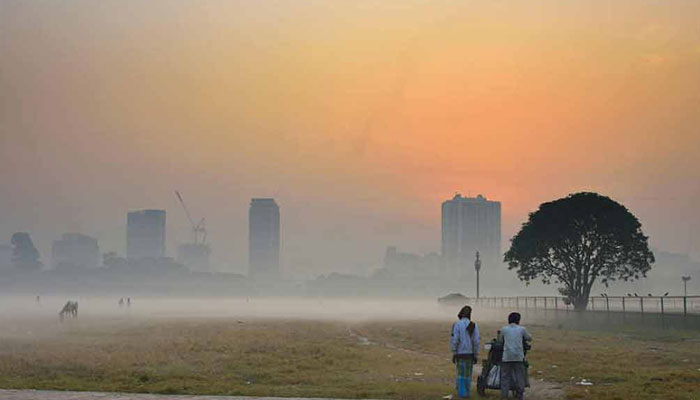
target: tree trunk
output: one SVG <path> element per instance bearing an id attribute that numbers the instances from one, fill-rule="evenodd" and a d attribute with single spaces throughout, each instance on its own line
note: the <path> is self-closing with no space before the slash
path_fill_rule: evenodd
<path id="1" fill-rule="evenodd" d="M 584 311 L 587 309 L 588 301 L 588 295 L 582 295 L 584 294 L 576 296 L 573 300 L 573 305 L 575 310 L 580 311 Z"/>

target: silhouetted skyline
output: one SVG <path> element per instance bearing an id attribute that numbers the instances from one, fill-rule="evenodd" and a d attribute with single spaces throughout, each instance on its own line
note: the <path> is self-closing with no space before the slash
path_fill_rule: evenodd
<path id="1" fill-rule="evenodd" d="M 677 1 L 670 5 L 649 0 L 602 3 L 579 0 L 539 3 L 370 1 L 281 3 L 210 0 L 195 4 L 179 1 L 138 3 L 126 8 L 116 0 L 54 2 L 0 1 L 0 93 L 0 242 L 6 243 L 14 232 L 30 232 L 45 261 L 53 241 L 65 232 L 80 232 L 97 238 L 103 251 L 125 251 L 125 211 L 156 208 L 168 212 L 168 251 L 190 240 L 190 226 L 172 193 L 175 188 L 188 194 L 189 207 L 207 217 L 213 269 L 247 272 L 247 207 L 251 196 L 273 197 L 285 206 L 284 230 L 296 233 L 285 239 L 285 269 L 307 277 L 334 270 L 364 274 L 379 263 L 388 244 L 420 254 L 440 250 L 440 202 L 458 191 L 469 197 L 481 192 L 504 203 L 502 238 L 505 243 L 541 202 L 581 191 L 597 191 L 627 206 L 641 221 L 653 247 L 700 257 L 699 167 L 697 71 L 700 67 L 699 1 Z"/>

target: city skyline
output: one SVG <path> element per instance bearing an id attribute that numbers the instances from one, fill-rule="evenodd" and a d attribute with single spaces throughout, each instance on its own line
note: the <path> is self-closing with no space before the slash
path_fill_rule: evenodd
<path id="1" fill-rule="evenodd" d="M 503 202 L 503 240 L 505 244 L 540 203 L 581 191 L 597 191 L 626 205 L 641 221 L 653 247 L 700 257 L 700 212 L 694 207 L 700 197 L 700 150 L 696 144 L 700 97 L 695 85 L 700 64 L 700 33 L 697 28 L 698 2 L 678 1 L 671 7 L 645 0 L 607 4 L 585 1 L 525 3 L 392 1 L 273 3 L 205 0 L 200 8 L 184 2 L 134 4 L 133 9 L 115 1 L 34 4 L 12 0 L 0 2 L 1 52 L 0 89 L 0 241 L 7 242 L 14 231 L 30 231 L 45 260 L 53 240 L 65 232 L 83 232 L 98 239 L 103 250 L 121 252 L 124 245 L 123 211 L 161 207 L 169 214 L 167 248 L 172 250 L 189 239 L 190 226 L 171 193 L 175 187 L 187 193 L 191 208 L 207 216 L 213 267 L 244 273 L 247 269 L 247 205 L 251 196 L 274 197 L 285 207 L 285 229 L 296 233 L 285 241 L 285 268 L 308 275 L 334 270 L 365 273 L 389 244 L 424 254 L 440 246 L 439 202 L 458 191 L 466 195 L 484 193 Z"/>
<path id="2" fill-rule="evenodd" d="M 209 264 L 209 258 L 211 251 L 208 245 L 201 244 L 195 245 L 186 239 L 181 242 L 177 242 L 172 246 L 166 246 L 166 239 L 170 234 L 170 230 L 165 222 L 166 211 L 159 209 L 145 209 L 143 210 L 131 211 L 127 212 L 127 223 L 124 227 L 126 231 L 126 239 L 122 248 L 108 248 L 100 252 L 101 255 L 112 251 L 118 254 L 122 254 L 128 258 L 129 249 L 129 220 L 133 218 L 135 225 L 138 222 L 148 222 L 149 225 L 157 219 L 158 224 L 157 233 L 151 229 L 149 235 L 154 237 L 147 240 L 150 244 L 141 246 L 152 248 L 155 246 L 162 250 L 157 252 L 161 255 L 157 257 L 152 257 L 154 250 L 149 252 L 150 256 L 144 256 L 148 258 L 168 257 L 175 259 L 189 267 L 192 271 L 211 272 L 234 272 L 249 275 L 251 270 L 250 261 L 250 252 L 251 248 L 250 241 L 250 211 L 248 215 L 249 219 L 247 222 L 248 228 L 248 239 L 246 243 L 248 247 L 246 254 L 246 264 L 237 268 L 229 269 L 212 269 Z M 480 193 L 475 197 L 463 197 L 458 191 L 451 200 L 446 200 L 442 202 L 442 216 L 441 220 L 442 228 L 442 245 L 438 244 L 437 249 L 417 250 L 414 248 L 406 248 L 410 254 L 424 256 L 431 256 L 431 254 L 438 254 L 441 258 L 445 253 L 444 249 L 445 221 L 445 214 L 444 216 L 445 205 L 454 202 L 479 202 L 492 203 L 497 205 L 498 222 L 500 222 L 501 206 L 501 202 L 489 200 Z M 383 260 L 386 256 L 386 247 L 397 247 L 388 243 L 384 248 L 382 254 L 376 254 L 371 262 L 365 265 L 363 270 L 357 271 L 348 271 L 351 273 L 370 274 L 383 266 Z M 479 245 L 469 245 L 469 251 L 466 252 L 467 257 L 462 260 L 465 267 L 466 277 L 472 274 L 473 258 L 468 255 L 476 252 L 478 247 L 484 247 L 485 243 Z M 53 253 L 56 252 L 50 247 L 51 251 L 48 253 L 40 252 L 45 267 L 50 266 L 53 268 L 55 266 Z M 59 236 L 63 239 L 58 239 L 52 240 L 52 247 L 55 247 L 56 242 L 71 236 L 88 238 L 92 240 L 97 240 L 83 233 L 64 233 Z M 505 266 L 500 258 L 495 263 L 493 257 L 488 257 L 491 249 L 481 253 L 483 258 L 486 253 L 486 260 L 495 268 L 499 268 Z M 183 247 L 194 246 L 201 246 L 204 248 L 190 249 L 186 250 L 196 250 L 197 255 L 193 258 L 189 257 L 182 257 L 182 253 Z M 280 272 L 286 254 L 282 251 L 281 238 L 277 257 Z M 506 238 L 500 233 L 500 239 L 494 246 L 501 249 L 500 256 L 502 256 L 504 250 L 502 243 L 504 239 L 508 240 L 511 238 Z M 439 274 L 445 274 L 448 267 L 449 261 L 443 260 L 441 263 Z M 252 198 L 251 204 L 256 201 L 270 201 L 275 202 L 275 199 L 263 198 Z M 331 268 L 320 273 L 333 272 L 349 272 Z M 9 242 L 5 243 L 0 239 L 0 245 L 6 246 L 11 249 Z M 686 254 L 692 257 L 692 254 L 687 253 L 670 251 L 671 253 L 682 254 Z M 297 271 L 286 271 L 290 272 L 292 276 L 297 275 Z M 661 248 L 655 248 L 658 250 L 668 252 L 669 250 Z M 40 249 L 44 246 L 39 243 L 36 247 Z M 145 216 L 148 221 L 140 221 Z M 160 238 L 154 242 L 155 235 Z M 204 249 L 207 254 L 200 254 Z M 484 270 L 489 273 L 489 267 Z M 281 231 L 278 231 L 278 235 L 281 236 Z M 461 258 L 462 252 L 458 252 Z M 27 233 L 33 236 L 32 232 Z M 410 236 L 410 231 L 406 233 Z M 140 249 L 139 252 L 146 250 Z M 179 237 L 185 237 L 180 234 Z M 293 238 L 294 232 L 291 233 Z M 143 256 L 135 258 L 143 258 Z"/>

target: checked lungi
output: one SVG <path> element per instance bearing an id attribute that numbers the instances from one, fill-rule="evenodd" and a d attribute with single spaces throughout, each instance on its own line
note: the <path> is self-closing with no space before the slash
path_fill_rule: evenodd
<path id="1" fill-rule="evenodd" d="M 455 365 L 456 365 L 456 389 L 459 397 L 466 398 L 471 396 L 472 375 L 473 369 L 473 361 L 471 357 L 467 358 L 457 358 Z"/>

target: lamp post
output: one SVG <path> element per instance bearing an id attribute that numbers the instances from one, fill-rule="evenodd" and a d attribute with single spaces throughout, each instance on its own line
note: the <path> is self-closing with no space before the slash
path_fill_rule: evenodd
<path id="1" fill-rule="evenodd" d="M 689 276 L 683 276 L 681 277 L 684 284 L 684 297 L 687 297 L 687 282 L 691 280 L 691 277 Z"/>
<path id="2" fill-rule="evenodd" d="M 479 254 L 478 250 L 476 253 L 475 267 L 476 273 L 476 296 L 478 300 L 480 297 L 480 286 L 479 288 L 480 283 L 479 278 L 479 274 L 481 267 L 481 262 Z"/>

